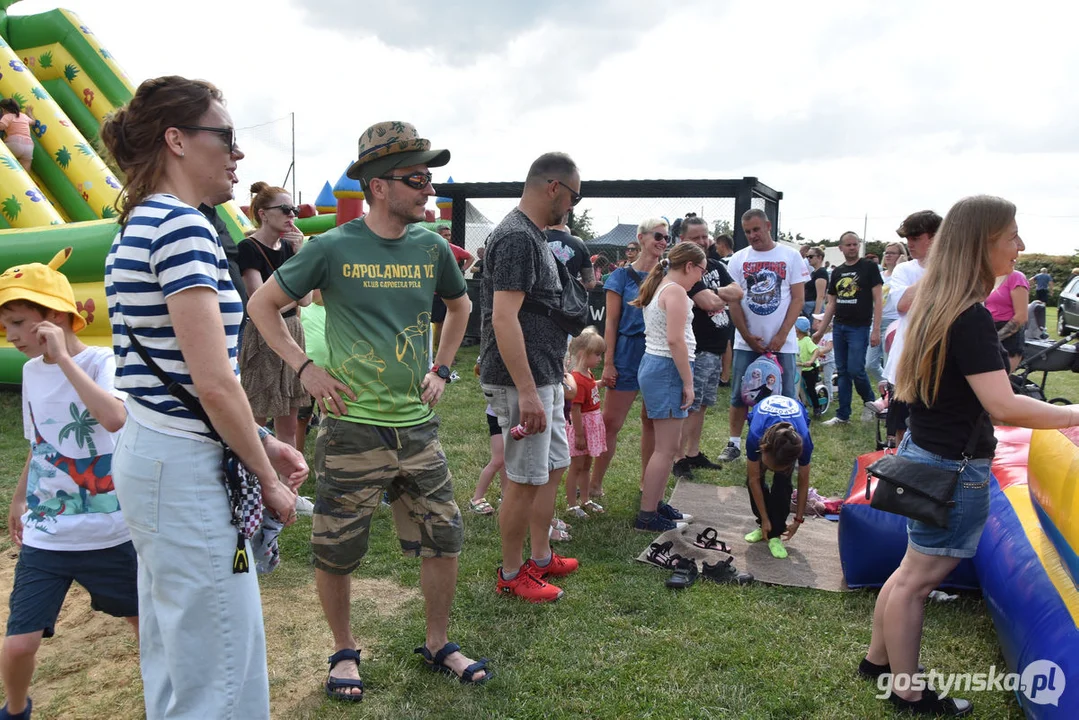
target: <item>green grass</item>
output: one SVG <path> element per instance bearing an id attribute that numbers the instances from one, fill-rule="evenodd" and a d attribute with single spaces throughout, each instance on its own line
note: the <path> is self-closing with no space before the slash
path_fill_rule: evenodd
<path id="1" fill-rule="evenodd" d="M 500 546 L 495 520 L 465 512 L 465 541 L 449 636 L 473 657 L 488 656 L 497 675 L 486 687 L 462 687 L 444 676 L 426 672 L 411 651 L 425 636 L 422 600 L 408 600 L 390 617 L 371 611 L 370 598 L 353 597 L 353 623 L 358 636 L 374 639 L 379 651 L 362 665 L 368 694 L 361 708 L 321 700 L 315 682 L 294 717 L 457 718 L 862 718 L 890 716 L 871 685 L 853 674 L 868 642 L 875 592 L 835 593 L 759 585 L 740 588 L 701 584 L 679 594 L 664 587 L 665 574 L 633 560 L 649 538 L 629 530 L 637 502 L 639 425 L 631 420 L 620 437 L 619 451 L 605 484 L 607 515 L 574 523 L 574 541 L 557 549 L 582 561 L 581 571 L 560 582 L 567 595 L 554 605 L 534 606 L 494 594 Z M 1004 665 L 983 599 L 968 594 L 955 603 L 929 605 L 921 661 L 943 672 L 979 672 Z M 441 405 L 442 441 L 454 475 L 456 501 L 465 508 L 489 452 L 483 397 L 471 372 L 475 348 L 460 352 L 458 368 L 464 379 L 449 387 Z M 843 428 L 814 427 L 813 485 L 826 495 L 843 495 L 855 455 L 874 449 L 873 424 L 854 423 Z M 418 588 L 420 562 L 401 558 L 388 511 L 380 510 L 373 521 L 370 552 L 357 574 Z M 0 492 L 9 497 L 26 454 L 17 394 L 0 394 Z M 310 581 L 309 520 L 303 519 L 282 536 L 283 568 L 262 580 L 264 588 L 286 589 Z M 1010 694 L 985 692 L 974 697 L 979 718 L 1021 718 L 1019 706 Z M 714 456 L 726 439 L 725 394 L 707 421 L 701 447 Z M 697 480 L 731 486 L 743 484 L 744 462 L 722 470 L 697 474 Z M 1048 394 L 1079 398 L 1079 378 L 1069 373 L 1050 374 Z M 309 665 L 296 672 L 323 674 L 330 647 L 329 629 L 323 624 L 325 652 L 308 658 Z M 314 605 L 290 611 L 321 614 Z M 493 502 L 499 495 L 495 486 L 487 495 Z M 301 492 L 314 494 L 310 481 Z"/>

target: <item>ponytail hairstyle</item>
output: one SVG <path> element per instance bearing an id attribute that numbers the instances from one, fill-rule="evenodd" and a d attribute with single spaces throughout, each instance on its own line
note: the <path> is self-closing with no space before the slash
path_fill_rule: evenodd
<path id="1" fill-rule="evenodd" d="M 804 441 L 790 422 L 780 422 L 768 428 L 761 439 L 759 444 L 762 455 L 766 454 L 773 460 L 780 470 L 786 470 L 793 467 L 801 455 Z"/>
<path id="2" fill-rule="evenodd" d="M 706 258 L 705 251 L 695 243 L 677 243 L 667 256 L 655 265 L 640 287 L 638 297 L 629 304 L 642 309 L 651 302 L 667 269 L 683 270 L 688 264 L 703 263 Z"/>
<path id="3" fill-rule="evenodd" d="M 573 338 L 569 344 L 568 351 L 568 356 L 572 363 L 575 363 L 578 356 L 582 353 L 596 353 L 603 354 L 606 350 L 606 343 L 604 338 L 598 332 L 594 326 L 586 326 L 580 335 Z"/>
<path id="4" fill-rule="evenodd" d="M 120 209 L 119 224 L 125 226 L 132 210 L 156 191 L 164 178 L 166 170 L 164 159 L 166 130 L 182 125 L 198 125 L 200 118 L 210 109 L 212 102 L 223 102 L 223 94 L 209 82 L 176 76 L 166 76 L 144 81 L 127 104 L 110 114 L 101 125 L 99 135 L 111 165 L 119 168 L 124 180 L 124 187 L 117 205 Z"/>
<path id="5" fill-rule="evenodd" d="M 252 198 L 250 204 L 250 211 L 251 219 L 256 228 L 261 227 L 261 222 L 260 211 L 267 209 L 277 195 L 284 194 L 289 194 L 287 190 L 281 187 L 271 186 L 267 183 L 262 181 L 257 181 L 251 185 L 250 190 Z"/>

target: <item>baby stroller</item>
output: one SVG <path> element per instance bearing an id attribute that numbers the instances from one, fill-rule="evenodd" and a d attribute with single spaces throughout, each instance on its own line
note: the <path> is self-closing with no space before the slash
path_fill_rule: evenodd
<path id="1" fill-rule="evenodd" d="M 1027 340 L 1024 349 L 1024 358 L 1009 379 L 1015 393 L 1053 404 L 1069 405 L 1071 400 L 1061 397 L 1048 399 L 1045 394 L 1045 387 L 1048 373 L 1069 370 L 1079 373 L 1079 350 L 1074 343 L 1079 339 L 1079 331 L 1054 342 L 1047 340 Z M 1042 371 L 1040 383 L 1036 382 L 1030 378 L 1031 373 Z"/>

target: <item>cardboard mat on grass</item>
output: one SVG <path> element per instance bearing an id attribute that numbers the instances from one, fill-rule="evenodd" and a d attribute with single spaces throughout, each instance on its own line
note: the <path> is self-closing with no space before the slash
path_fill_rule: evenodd
<path id="1" fill-rule="evenodd" d="M 744 487 L 724 487 L 680 481 L 670 499 L 671 506 L 694 516 L 690 525 L 682 530 L 668 531 L 649 541 L 637 559 L 646 563 L 651 543 L 673 541 L 671 552 L 696 560 L 699 568 L 703 562 L 714 563 L 727 557 L 724 553 L 700 548 L 692 545 L 698 534 L 708 527 L 715 527 L 720 540 L 725 541 L 734 556 L 734 567 L 753 574 L 757 582 L 796 587 L 804 587 L 836 592 L 846 591 L 838 549 L 838 523 L 809 516 L 791 541 L 784 543 L 789 556 L 781 561 L 772 557 L 765 542 L 752 544 L 745 543 L 744 536 L 758 526 L 751 510 L 748 490 Z"/>

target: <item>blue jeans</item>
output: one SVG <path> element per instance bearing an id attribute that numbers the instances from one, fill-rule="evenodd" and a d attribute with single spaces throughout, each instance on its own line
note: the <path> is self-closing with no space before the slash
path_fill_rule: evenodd
<path id="1" fill-rule="evenodd" d="M 869 381 L 865 368 L 866 353 L 869 343 L 870 326 L 861 327 L 846 325 L 836 322 L 833 329 L 834 352 L 838 377 L 838 406 L 835 417 L 849 421 L 851 414 L 852 386 L 856 389 L 863 400 L 867 402 L 875 400 L 875 395 Z"/>
<path id="2" fill-rule="evenodd" d="M 264 625 L 256 572 L 233 574 L 232 565 L 237 539 L 222 478 L 222 446 L 164 434 L 140 425 L 129 417 L 117 440 L 112 467 L 115 486 L 138 558 L 138 601 L 140 636 L 140 660 L 147 718 L 270 718 L 269 693 Z"/>
<path id="3" fill-rule="evenodd" d="M 893 322 L 898 319 L 895 317 L 883 317 L 881 325 L 882 331 L 882 335 L 881 342 L 875 347 L 869 346 L 867 350 L 865 361 L 866 372 L 873 387 L 876 387 L 881 381 L 883 377 L 883 368 L 887 361 L 887 354 L 884 350 L 884 332 L 889 326 Z"/>

